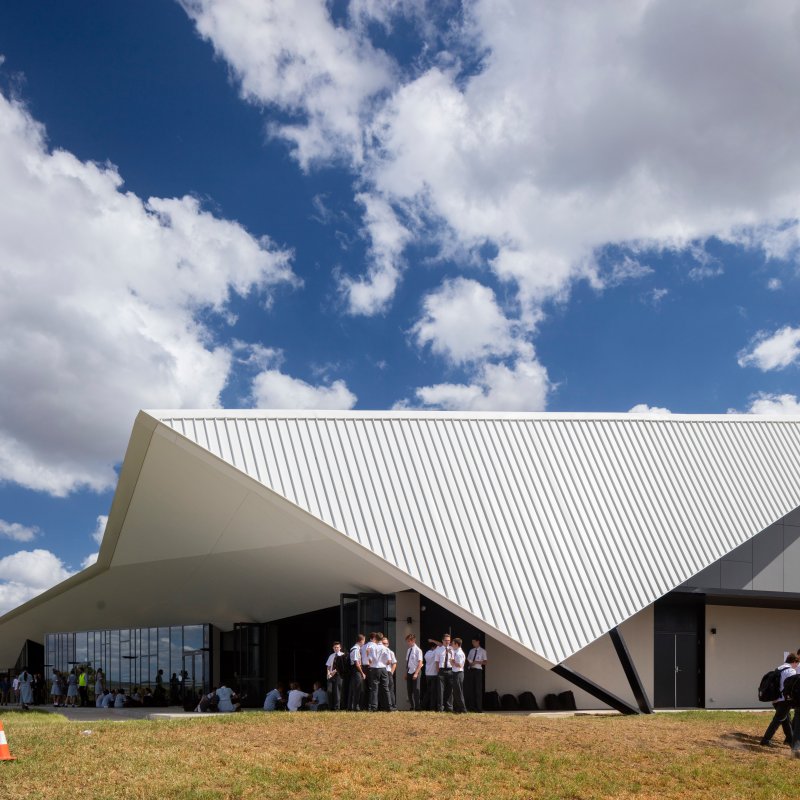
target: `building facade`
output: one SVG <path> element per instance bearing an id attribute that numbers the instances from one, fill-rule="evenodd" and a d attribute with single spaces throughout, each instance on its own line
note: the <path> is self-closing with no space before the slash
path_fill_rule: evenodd
<path id="1" fill-rule="evenodd" d="M 389 632 L 400 654 L 405 632 L 438 639 L 446 629 L 466 640 L 479 633 L 490 655 L 486 689 L 515 694 L 530 690 L 539 698 L 571 689 L 580 708 L 612 707 L 631 713 L 657 707 L 758 707 L 754 686 L 787 650 L 800 646 L 800 475 L 795 456 L 800 450 L 800 419 L 741 416 L 671 416 L 393 412 L 271 412 L 257 411 L 139 412 L 125 458 L 97 563 L 0 619 L 0 664 L 14 665 L 25 640 L 46 644 L 46 664 L 85 644 L 87 659 L 118 664 L 119 679 L 150 683 L 154 666 L 169 675 L 179 667 L 196 686 L 235 681 L 254 696 L 274 680 L 319 677 L 331 641 L 377 627 Z"/>

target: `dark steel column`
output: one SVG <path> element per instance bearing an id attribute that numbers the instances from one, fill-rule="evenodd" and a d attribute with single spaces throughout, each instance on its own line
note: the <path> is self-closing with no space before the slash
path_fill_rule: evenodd
<path id="1" fill-rule="evenodd" d="M 634 715 L 640 713 L 639 710 L 625 701 L 602 688 L 584 676 L 566 667 L 562 664 L 552 667 L 551 671 L 575 685 L 621 713 L 625 715 Z"/>
<path id="2" fill-rule="evenodd" d="M 609 635 L 612 641 L 639 708 L 642 713 L 649 714 L 653 711 L 652 706 L 636 669 L 625 642 L 617 626 L 609 631 Z"/>

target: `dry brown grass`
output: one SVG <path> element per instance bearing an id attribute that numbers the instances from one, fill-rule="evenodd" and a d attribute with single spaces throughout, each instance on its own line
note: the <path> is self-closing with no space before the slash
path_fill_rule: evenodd
<path id="1" fill-rule="evenodd" d="M 764 750 L 756 745 L 770 717 L 762 714 L 701 712 L 647 717 L 546 717 L 412 714 L 248 714 L 200 720 L 72 723 L 52 714 L 8 714 L 2 717 L 16 762 L 0 763 L 0 799 L 7 800 L 46 798 L 298 798 L 377 799 L 434 798 L 438 800 L 512 798 L 712 798 L 716 800 L 791 797 L 800 777 L 800 761 L 791 759 L 787 747 Z"/>

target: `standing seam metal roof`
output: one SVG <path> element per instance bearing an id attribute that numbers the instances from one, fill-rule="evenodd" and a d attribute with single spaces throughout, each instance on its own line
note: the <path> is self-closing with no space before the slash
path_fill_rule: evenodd
<path id="1" fill-rule="evenodd" d="M 553 663 L 561 662 L 800 505 L 800 420 L 730 417 L 681 417 L 413 414 L 350 412 L 149 412 L 168 426 L 338 530 L 496 629 Z"/>

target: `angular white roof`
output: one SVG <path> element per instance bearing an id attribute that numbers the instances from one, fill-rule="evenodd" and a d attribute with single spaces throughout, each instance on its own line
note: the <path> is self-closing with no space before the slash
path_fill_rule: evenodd
<path id="1" fill-rule="evenodd" d="M 505 640 L 511 640 L 549 664 L 558 664 L 800 505 L 800 419 L 741 416 L 670 416 L 392 412 L 285 412 L 159 411 L 146 413 L 366 549 L 408 577 L 408 585 L 446 602 Z"/>

